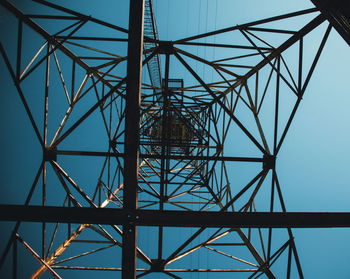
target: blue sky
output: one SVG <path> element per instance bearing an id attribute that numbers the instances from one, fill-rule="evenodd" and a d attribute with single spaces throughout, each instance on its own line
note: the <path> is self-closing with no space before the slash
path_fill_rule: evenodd
<path id="1" fill-rule="evenodd" d="M 349 168 L 349 143 L 350 129 L 348 124 L 350 99 L 347 85 L 348 77 L 347 67 L 350 62 L 349 47 L 333 29 L 287 136 L 277 158 L 277 171 L 288 211 L 349 211 L 350 186 L 347 179 Z M 154 8 L 160 40 L 175 40 L 193 35 L 294 11 L 312 7 L 311 1 L 280 1 L 201 1 L 173 1 L 154 0 Z M 2 59 L 0 61 L 2 91 L 0 103 L 1 108 L 0 126 L 3 132 L 0 138 L 1 166 L 0 174 L 3 179 L 3 193 L 0 198 L 1 203 L 22 204 L 41 161 L 41 149 Z M 305 278 L 349 278 L 350 274 L 347 267 L 349 255 L 349 229 L 294 229 L 294 234 Z M 62 5 L 110 22 L 124 28 L 128 27 L 128 1 L 106 1 L 103 6 L 100 1 L 91 1 L 88 6 L 85 1 L 57 1 Z M 62 143 L 61 149 L 94 150 L 104 151 L 106 147 L 105 132 L 100 115 L 96 112 L 80 128 Z M 95 183 L 103 163 L 101 158 L 66 158 L 59 161 L 80 184 L 89 185 Z M 43 72 L 45 68 L 41 65 L 23 85 L 26 97 L 42 132 L 43 101 L 42 96 L 44 87 Z M 51 82 L 49 108 L 49 139 L 53 135 L 66 109 L 65 99 L 57 76 Z M 0 25 L 7 27 L 0 37 L 14 67 L 15 65 L 16 21 L 0 8 Z M 229 155 L 251 156 L 261 154 L 247 142 L 238 130 L 232 127 L 226 151 Z M 259 171 L 261 165 L 227 164 L 232 185 L 241 185 Z M 305 75 L 328 24 L 323 24 L 304 40 Z M 184 258 L 178 264 L 207 266 L 224 261 L 219 257 L 209 258 L 207 251 L 200 251 Z M 56 186 L 59 182 L 52 169 L 48 169 L 48 201 L 55 205 L 63 202 L 55 197 L 63 195 L 63 190 Z M 20 230 L 24 238 L 35 247 L 40 247 L 40 226 L 26 223 Z M 28 62 L 43 41 L 26 29 L 26 50 L 22 63 Z M 174 246 L 197 229 L 178 230 L 174 228 L 166 231 L 170 244 L 165 253 L 170 253 Z M 285 86 L 281 90 L 281 127 L 289 114 L 294 98 Z M 140 244 L 146 252 L 153 253 L 152 238 L 157 230 L 141 228 L 140 233 Z M 195 54 L 210 59 L 217 59 L 227 54 L 218 50 L 182 47 Z M 172 78 L 184 78 L 185 86 L 196 83 L 173 58 Z M 49 9 L 30 2 L 18 1 L 18 5 L 25 11 L 47 13 Z M 267 134 L 272 135 L 269 110 L 273 104 L 273 99 L 267 97 L 263 120 Z M 200 63 L 193 62 L 193 66 L 197 73 L 207 80 L 215 80 L 215 74 Z M 72 114 L 72 119 L 78 119 L 96 99 L 88 94 L 78 110 Z M 210 41 L 243 43 L 243 38 L 235 34 L 207 39 Z M 119 33 L 110 34 L 91 25 L 91 29 L 84 29 L 82 34 L 93 34 L 113 36 L 124 36 Z M 20 271 L 25 277 L 33 262 L 26 252 L 22 252 L 21 261 L 26 267 Z M 120 54 L 126 54 L 125 44 L 102 44 L 103 49 L 113 52 L 115 47 Z M 258 135 L 241 104 L 237 113 L 252 130 L 253 135 Z M 263 186 L 262 196 L 256 201 L 263 211 L 269 207 L 263 200 L 268 191 L 269 179 Z M 285 21 L 291 29 L 303 26 L 311 17 L 307 16 L 298 20 Z M 106 263 L 120 262 L 120 248 L 113 248 Z M 295 71 L 293 49 L 284 57 Z M 70 62 L 61 55 L 62 69 L 69 72 Z M 77 69 L 76 88 L 84 78 L 84 72 Z M 213 275 L 204 277 L 197 273 L 182 278 L 218 278 Z M 34 204 L 40 204 L 40 190 L 34 194 Z M 2 223 L 4 231 L 10 232 L 12 224 Z M 268 40 L 278 42 L 279 37 L 266 36 Z M 1 238 L 4 244 L 9 233 L 2 233 Z M 120 76 L 125 72 L 125 63 L 120 66 Z M 223 273 L 220 278 L 238 278 Z M 48 24 L 48 28 L 56 30 L 58 26 Z M 169 278 L 164 275 L 157 274 L 157 278 Z M 240 251 L 247 258 L 251 257 L 246 252 Z M 145 73 L 142 81 L 149 82 Z M 277 238 L 285 233 L 276 232 Z M 276 274 L 282 270 L 276 267 Z M 151 275 L 145 278 L 156 278 Z M 267 74 L 262 71 L 262 77 Z M 85 274 L 94 278 L 90 273 Z"/>

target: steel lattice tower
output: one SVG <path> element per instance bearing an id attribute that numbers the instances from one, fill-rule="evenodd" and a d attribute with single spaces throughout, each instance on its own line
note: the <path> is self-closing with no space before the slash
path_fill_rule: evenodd
<path id="1" fill-rule="evenodd" d="M 22 206 L 2 205 L 1 220 L 17 221 L 8 232 L 8 238 L 1 255 L 1 272 L 16 279 L 22 276 L 65 278 L 85 276 L 109 276 L 113 278 L 126 278 L 162 276 L 176 278 L 188 278 L 192 274 L 238 278 L 305 278 L 291 227 L 346 226 L 347 213 L 322 215 L 322 220 L 311 214 L 287 213 L 276 168 L 276 159 L 312 76 L 332 28 L 326 17 L 315 8 L 285 14 L 238 25 L 234 21 L 230 27 L 171 41 L 159 39 L 151 0 L 130 0 L 128 28 L 42 0 L 34 0 L 37 11 L 24 11 L 10 2 L 2 1 L 1 5 L 10 20 L 17 21 L 16 33 L 1 42 L 0 49 L 11 90 L 17 92 L 40 150 L 40 162 L 31 185 L 27 185 L 18 193 L 25 201 Z M 314 32 L 321 34 L 313 51 L 307 48 L 308 38 Z M 213 48 L 216 52 L 215 59 L 208 59 Z"/>

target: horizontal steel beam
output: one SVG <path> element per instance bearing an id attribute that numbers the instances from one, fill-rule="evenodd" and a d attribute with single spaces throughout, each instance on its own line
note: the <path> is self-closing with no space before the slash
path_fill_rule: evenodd
<path id="1" fill-rule="evenodd" d="M 48 222 L 74 223 L 85 224 L 115 224 L 123 225 L 132 224 L 138 226 L 159 226 L 182 227 L 217 227 L 240 228 L 316 228 L 343 227 L 350 227 L 350 212 L 297 212 L 281 213 L 257 212 L 253 213 L 231 212 L 219 212 L 175 211 L 143 210 L 137 210 L 132 212 L 121 209 L 105 208 L 75 208 L 44 206 L 0 205 L 0 221 Z"/>
<path id="2" fill-rule="evenodd" d="M 242 157 L 214 155 L 213 156 L 187 155 L 164 155 L 164 159 L 182 160 L 201 161 L 225 161 L 254 162 L 263 162 L 268 159 L 253 157 Z M 89 156 L 112 157 L 124 157 L 123 153 L 104 152 L 94 151 L 84 151 L 62 150 L 56 150 L 57 155 L 66 155 Z M 161 154 L 140 154 L 139 157 L 143 159 L 159 159 L 163 158 Z"/>

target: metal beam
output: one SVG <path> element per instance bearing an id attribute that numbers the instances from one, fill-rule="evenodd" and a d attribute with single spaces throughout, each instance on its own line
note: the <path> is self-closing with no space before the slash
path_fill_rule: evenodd
<path id="1" fill-rule="evenodd" d="M 338 0 L 311 0 L 314 5 L 318 8 L 331 24 L 343 38 L 347 43 L 350 47 L 350 6 L 348 1 Z"/>
<path id="2" fill-rule="evenodd" d="M 139 158 L 139 135 L 141 88 L 142 64 L 143 42 L 144 2 L 144 0 L 130 0 L 129 25 L 128 50 L 127 75 L 126 94 L 125 138 L 124 171 L 123 212 L 129 212 L 126 217 L 131 216 L 137 207 L 137 194 Z M 122 266 L 122 278 L 136 278 L 136 248 L 137 228 L 131 221 L 124 223 L 123 228 Z"/>
<path id="3" fill-rule="evenodd" d="M 246 74 L 245 73 L 244 78 L 245 80 L 252 76 L 258 71 L 266 65 L 270 63 L 273 59 L 279 56 L 279 55 L 290 47 L 317 27 L 325 21 L 325 19 L 323 15 L 319 15 L 316 17 L 307 24 L 273 51 L 260 62 L 252 69 Z"/>
<path id="4" fill-rule="evenodd" d="M 41 36 L 51 44 L 56 47 L 78 64 L 78 65 L 84 69 L 88 72 L 91 73 L 104 84 L 113 90 L 113 85 L 107 81 L 95 70 L 87 64 L 80 58 L 67 48 L 59 41 L 56 39 L 39 25 L 21 12 L 21 11 L 9 2 L 7 1 L 0 1 L 0 5 L 16 17 Z M 87 19 L 91 20 L 92 19 L 86 16 L 82 16 L 81 20 L 82 19 L 88 20 Z"/>
<path id="5" fill-rule="evenodd" d="M 203 161 L 214 161 L 237 162 L 264 162 L 268 160 L 262 156 L 262 158 L 254 157 L 248 157 L 226 156 L 221 156 L 215 155 L 211 156 L 193 155 L 178 155 L 166 154 L 163 156 L 160 154 L 139 154 L 139 158 L 144 159 L 160 159 L 163 157 L 167 159 L 180 160 Z M 101 152 L 97 151 L 87 151 L 65 150 L 56 150 L 57 155 L 84 156 L 90 156 L 113 157 L 123 157 L 126 155 L 122 153 Z"/>
<path id="6" fill-rule="evenodd" d="M 131 224 L 135 226 L 157 226 L 180 227 L 217 227 L 240 228 L 318 228 L 341 227 L 350 227 L 350 212 L 261 212 L 212 212 L 180 211 L 136 210 L 132 213 L 128 210 L 109 208 L 91 208 L 40 206 L 6 205 L 0 205 L 0 221 L 48 222 L 55 222 L 66 223 L 122 225 Z"/>

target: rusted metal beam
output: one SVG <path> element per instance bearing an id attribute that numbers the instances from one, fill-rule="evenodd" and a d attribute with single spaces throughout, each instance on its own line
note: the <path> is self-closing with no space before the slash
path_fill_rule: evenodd
<path id="1" fill-rule="evenodd" d="M 132 224 L 136 226 L 154 226 L 183 227 L 217 227 L 240 228 L 311 228 L 350 227 L 350 212 L 245 212 L 223 212 L 183 211 L 135 210 L 132 214 L 129 210 L 109 208 L 89 208 L 67 207 L 8 205 L 0 205 L 0 221 L 46 222 L 76 223 L 85 224 Z"/>

